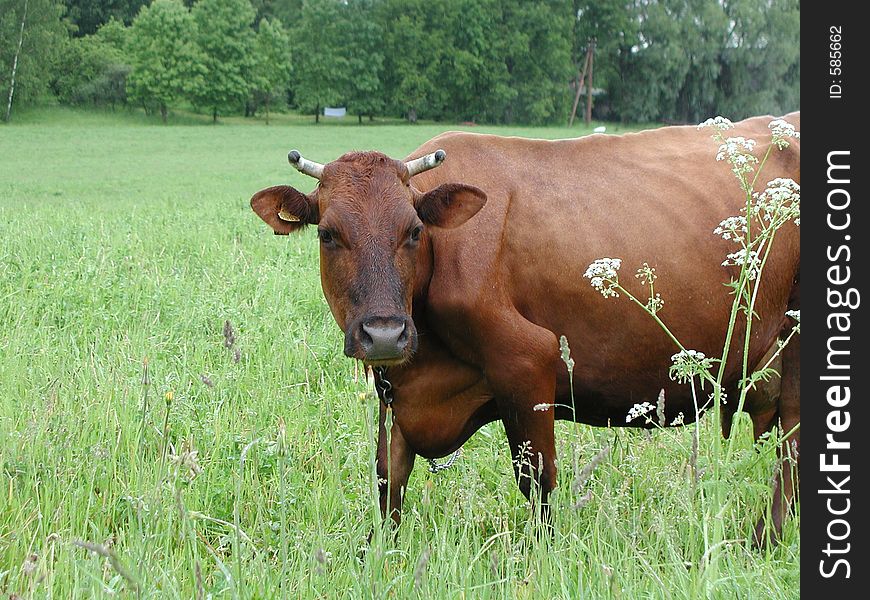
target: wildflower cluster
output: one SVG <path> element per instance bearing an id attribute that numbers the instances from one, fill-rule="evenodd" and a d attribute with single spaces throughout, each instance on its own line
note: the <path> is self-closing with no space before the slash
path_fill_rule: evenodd
<path id="1" fill-rule="evenodd" d="M 584 274 L 584 277 L 590 279 L 590 284 L 602 294 L 605 298 L 610 297 L 618 297 L 619 295 L 615 288 L 618 286 L 618 270 L 621 266 L 621 259 L 615 258 L 600 258 L 591 263 Z"/>
<path id="2" fill-rule="evenodd" d="M 695 350 L 687 349 L 672 355 L 671 359 L 672 365 L 669 370 L 671 379 L 683 383 L 691 379 L 695 376 L 701 374 L 709 373 L 713 365 L 713 359 L 707 357 L 701 352 Z"/>
<path id="3" fill-rule="evenodd" d="M 723 116 L 717 116 L 714 118 L 710 118 L 698 125 L 698 129 L 707 128 L 711 128 L 722 131 L 734 128 L 733 122 Z"/>
<path id="4" fill-rule="evenodd" d="M 755 167 L 759 162 L 757 157 L 752 153 L 756 144 L 755 140 L 739 136 L 726 138 L 719 147 L 716 157 L 717 161 L 727 160 L 732 166 L 732 170 L 737 176 L 741 178 L 745 175 L 754 171 Z"/>
<path id="5" fill-rule="evenodd" d="M 648 402 L 641 403 L 636 403 L 629 411 L 626 417 L 626 424 L 636 419 L 641 416 L 645 415 L 655 410 L 655 406 Z"/>
<path id="6" fill-rule="evenodd" d="M 664 301 L 659 294 L 654 291 L 654 282 L 657 278 L 654 267 L 650 267 L 648 263 L 644 262 L 642 267 L 637 270 L 635 277 L 639 279 L 642 285 L 649 285 L 649 295 L 645 307 L 649 313 L 655 314 L 664 307 Z"/>
<path id="7" fill-rule="evenodd" d="M 745 266 L 748 280 L 755 280 L 761 268 L 761 261 L 757 251 L 741 248 L 740 250 L 728 254 L 722 263 L 722 266 L 734 266 L 743 267 Z"/>
<path id="8" fill-rule="evenodd" d="M 800 134 L 793 125 L 782 119 L 774 119 L 768 126 L 772 134 L 772 143 L 780 149 L 788 148 L 789 142 L 787 138 L 800 139 Z"/>
<path id="9" fill-rule="evenodd" d="M 714 229 L 714 234 L 721 236 L 724 240 L 732 240 L 736 242 L 740 242 L 744 241 L 747 230 L 747 222 L 745 216 L 740 215 L 728 217 L 720 222 L 719 226 Z"/>
<path id="10" fill-rule="evenodd" d="M 786 316 L 792 319 L 796 322 L 794 329 L 797 333 L 800 333 L 800 309 L 796 310 L 789 310 L 785 312 Z"/>
<path id="11" fill-rule="evenodd" d="M 699 129 L 707 127 L 714 129 L 713 139 L 720 144 L 716 156 L 717 160 L 727 160 L 748 198 L 740 215 L 727 217 L 712 231 L 716 235 L 739 244 L 740 249 L 728 254 L 722 265 L 739 267 L 744 270 L 747 282 L 756 280 L 768 253 L 775 232 L 788 221 L 793 220 L 796 225 L 800 225 L 800 185 L 790 178 L 777 178 L 769 182 L 765 190 L 759 193 L 753 190 L 757 175 L 751 176 L 757 169 L 761 169 L 770 153 L 770 148 L 761 161 L 753 154 L 756 144 L 754 140 L 741 137 L 724 137 L 723 132 L 734 127 L 731 122 L 719 116 L 700 124 Z M 782 119 L 774 119 L 768 126 L 771 132 L 771 146 L 780 149 L 788 147 L 791 139 L 800 139 L 800 134 L 793 125 Z"/>
<path id="12" fill-rule="evenodd" d="M 754 194 L 755 208 L 760 218 L 767 222 L 767 228 L 777 228 L 787 221 L 794 220 L 796 224 L 800 225 L 800 185 L 790 178 L 776 178 L 768 183 L 765 192 Z"/>

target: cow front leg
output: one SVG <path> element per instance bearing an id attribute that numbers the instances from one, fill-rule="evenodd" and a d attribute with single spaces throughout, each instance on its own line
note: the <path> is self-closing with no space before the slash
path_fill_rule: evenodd
<path id="1" fill-rule="evenodd" d="M 531 407 L 519 407 L 513 401 L 498 405 L 510 448 L 515 477 L 520 491 L 539 510 L 543 522 L 549 525 L 549 496 L 556 486 L 556 477 L 554 429 L 554 410 L 536 411 Z M 550 403 L 553 397 L 551 393 Z"/>
<path id="2" fill-rule="evenodd" d="M 549 510 L 548 497 L 556 486 L 556 455 L 554 438 L 556 370 L 559 359 L 558 341 L 552 332 L 523 321 L 519 327 L 516 322 L 500 330 L 511 332 L 515 337 L 502 343 L 494 342 L 489 345 L 499 352 L 487 356 L 486 374 L 496 396 L 499 414 L 503 423 L 510 448 L 516 480 L 521 491 L 533 504 L 539 502 L 541 516 L 545 523 L 549 523 Z M 506 353 L 503 348 L 514 348 Z"/>
<path id="3" fill-rule="evenodd" d="M 377 455 L 377 473 L 381 515 L 385 519 L 389 516 L 397 527 L 400 523 L 403 498 L 414 463 L 416 455 L 409 447 L 397 423 L 393 422 L 388 437 L 386 425 L 387 408 L 381 402 L 380 407 Z"/>

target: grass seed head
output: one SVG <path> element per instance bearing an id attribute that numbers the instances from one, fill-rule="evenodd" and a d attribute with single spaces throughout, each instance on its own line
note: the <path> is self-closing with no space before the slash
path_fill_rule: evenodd
<path id="1" fill-rule="evenodd" d="M 234 329 L 230 321 L 226 320 L 223 327 L 224 347 L 230 349 L 234 346 L 236 341 Z"/>

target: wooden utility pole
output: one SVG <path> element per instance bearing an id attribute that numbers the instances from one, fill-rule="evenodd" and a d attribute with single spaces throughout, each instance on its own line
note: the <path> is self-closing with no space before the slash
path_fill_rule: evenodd
<path id="1" fill-rule="evenodd" d="M 591 124 L 592 99 L 593 79 L 593 68 L 595 48 L 597 40 L 594 37 L 591 41 L 588 52 L 589 52 L 589 61 L 588 65 L 586 89 L 587 91 L 587 101 L 584 121 L 586 125 Z"/>
<path id="2" fill-rule="evenodd" d="M 23 43 L 23 39 L 25 28 L 27 13 L 28 0 L 24 1 L 19 38 L 17 48 L 14 56 L 10 81 L 10 86 L 6 110 L 5 117 L 6 123 L 10 120 L 14 91 L 16 75 L 19 57 Z"/>
<path id="3" fill-rule="evenodd" d="M 568 126 L 571 127 L 576 116 L 576 112 L 578 107 L 584 80 L 586 76 L 586 73 L 589 68 L 590 62 L 590 52 L 591 46 L 588 46 L 583 66 L 579 74 L 579 77 L 577 81 L 577 88 L 573 104 Z"/>

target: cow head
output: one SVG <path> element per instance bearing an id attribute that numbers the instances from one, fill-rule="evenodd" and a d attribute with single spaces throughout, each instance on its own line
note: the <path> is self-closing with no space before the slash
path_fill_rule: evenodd
<path id="1" fill-rule="evenodd" d="M 353 152 L 325 165 L 306 160 L 295 150 L 288 157 L 292 165 L 302 172 L 319 180 L 317 188 L 307 195 L 289 186 L 276 186 L 258 192 L 251 200 L 252 209 L 278 234 L 287 234 L 308 225 L 316 225 L 320 244 L 320 267 L 322 288 L 333 315 L 345 334 L 344 354 L 373 365 L 399 364 L 407 360 L 417 349 L 417 333 L 411 315 L 413 295 L 420 255 L 429 245 L 427 226 L 451 228 L 462 224 L 478 212 L 486 202 L 486 195 L 478 188 L 458 183 L 446 183 L 423 194 L 411 184 L 410 177 L 441 164 L 447 156 L 442 150 L 408 162 L 392 159 L 378 152 Z"/>

